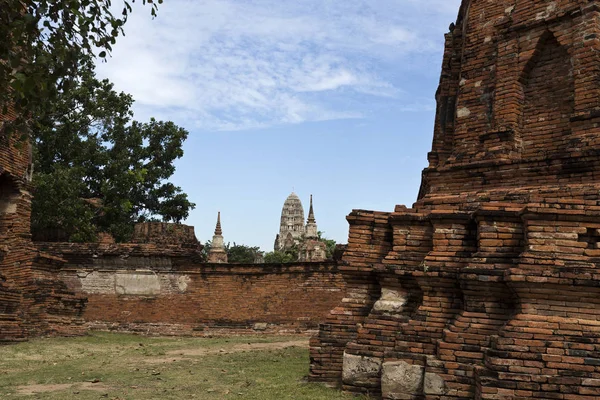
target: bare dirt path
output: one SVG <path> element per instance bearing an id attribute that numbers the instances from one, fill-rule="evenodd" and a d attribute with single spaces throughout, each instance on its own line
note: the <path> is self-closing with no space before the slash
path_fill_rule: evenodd
<path id="1" fill-rule="evenodd" d="M 165 355 L 149 357 L 145 356 L 137 355 L 126 357 L 127 361 L 134 364 L 139 365 L 140 362 L 151 365 L 164 364 L 206 356 L 220 354 L 229 354 L 233 353 L 257 351 L 279 350 L 294 347 L 308 348 L 309 344 L 308 339 L 298 339 L 280 342 L 254 343 L 242 343 L 210 348 L 196 347 L 181 348 L 167 351 Z M 37 384 L 23 385 L 16 387 L 16 394 L 27 396 L 60 391 L 68 391 L 77 395 L 79 391 L 88 390 L 103 392 L 107 392 L 116 388 L 99 381 L 85 381 L 83 382 L 78 382 L 55 384 Z M 35 359 L 33 354 L 29 359 Z"/>
<path id="2" fill-rule="evenodd" d="M 105 385 L 100 382 L 73 382 L 75 383 L 59 384 L 38 384 L 18 386 L 16 389 L 17 393 L 23 395 L 31 395 L 50 392 L 66 390 L 72 389 L 73 391 L 84 390 L 90 390 L 103 392 L 113 388 L 113 387 Z"/>
<path id="3" fill-rule="evenodd" d="M 250 343 L 238 344 L 224 348 L 193 348 L 172 350 L 166 353 L 166 356 L 145 358 L 143 362 L 150 364 L 158 364 L 179 361 L 193 357 L 198 357 L 216 354 L 226 354 L 249 351 L 262 350 L 278 350 L 293 347 L 301 347 L 308 348 L 309 344 L 308 338 L 302 340 L 298 340 L 283 342 L 261 343 Z"/>

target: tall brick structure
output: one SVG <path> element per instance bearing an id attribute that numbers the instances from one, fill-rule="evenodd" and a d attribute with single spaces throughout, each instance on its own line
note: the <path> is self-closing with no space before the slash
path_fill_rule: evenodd
<path id="1" fill-rule="evenodd" d="M 410 208 L 398 205 L 392 214 L 358 210 L 349 214 L 350 234 L 342 268 L 347 282 L 347 294 L 311 342 L 311 379 L 340 384 L 346 391 L 367 393 L 389 399 L 513 399 L 517 398 L 594 399 L 600 396 L 600 210 L 600 0 L 537 1 L 533 0 L 464 0 L 446 39 L 432 149 L 417 202 Z"/>
<path id="2" fill-rule="evenodd" d="M 4 124 L 15 118 L 9 109 L 8 115 L 0 115 L 0 342 L 20 340 L 32 335 L 51 334 L 76 334 L 82 332 L 82 321 L 81 316 L 85 303 L 85 299 L 68 290 L 66 286 L 58 277 L 57 270 L 63 262 L 60 258 L 38 251 L 31 242 L 30 227 L 31 195 L 31 148 L 28 142 L 17 134 L 6 135 L 3 128 Z"/>
<path id="3" fill-rule="evenodd" d="M 220 219 L 220 212 L 218 212 L 217 222 L 216 225 L 215 230 L 208 255 L 208 263 L 227 263 L 228 257 L 224 244 L 224 239 L 222 233 L 222 229 Z"/>

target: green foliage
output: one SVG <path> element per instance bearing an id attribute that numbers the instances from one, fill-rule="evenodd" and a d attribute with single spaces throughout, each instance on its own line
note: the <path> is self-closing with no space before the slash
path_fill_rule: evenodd
<path id="1" fill-rule="evenodd" d="M 83 58 L 80 62 L 80 77 L 69 90 L 61 92 L 54 101 L 46 105 L 45 112 L 39 118 L 33 135 L 35 151 L 34 198 L 32 204 L 32 230 L 34 235 L 51 230 L 60 229 L 67 233 L 70 241 L 89 240 L 91 232 L 109 232 L 118 241 L 127 240 L 132 232 L 134 223 L 157 219 L 178 222 L 186 218 L 194 206 L 180 188 L 167 181 L 175 171 L 174 160 L 183 156 L 182 145 L 189 132 L 171 122 L 160 122 L 153 119 L 147 123 L 132 121 L 132 97 L 124 93 L 117 93 L 109 81 L 96 79 L 91 59 Z"/>
<path id="2" fill-rule="evenodd" d="M 227 243 L 224 247 L 228 257 L 228 263 L 233 263 L 252 264 L 257 262 L 262 259 L 263 255 L 259 247 L 253 247 L 245 245 L 239 245 L 234 242 L 233 245 L 231 243 Z M 212 246 L 212 240 L 206 240 L 203 245 L 201 256 L 204 261 L 208 260 L 208 255 Z"/>
<path id="3" fill-rule="evenodd" d="M 108 56 L 119 35 L 123 33 L 123 27 L 132 8 L 128 1 L 124 1 L 121 15 L 113 15 L 111 1 L 99 0 L 0 0 L 0 71 L 0 112 L 6 113 L 8 105 L 15 107 L 20 118 L 16 123 L 25 124 L 28 118 L 40 114 L 47 104 L 58 92 L 66 90 L 74 84 L 79 72 L 79 60 L 82 56 L 92 56 L 96 51 L 101 58 Z M 164 0 L 140 0 L 144 4 L 151 4 L 151 15 L 156 16 L 157 5 Z"/>
<path id="4" fill-rule="evenodd" d="M 206 263 L 208 259 L 208 255 L 212 246 L 212 242 L 211 240 L 207 240 L 203 243 L 203 247 L 200 253 L 201 260 Z"/>
<path id="5" fill-rule="evenodd" d="M 328 259 L 332 259 L 335 251 L 336 245 L 337 244 L 335 240 L 325 238 L 323 235 L 323 232 L 319 231 L 317 232 L 318 236 L 318 239 L 326 244 L 326 258 Z"/>
<path id="6" fill-rule="evenodd" d="M 291 248 L 284 251 L 280 251 L 276 250 L 272 252 L 269 252 L 264 255 L 264 263 L 290 263 L 298 261 L 299 257 L 299 249 L 303 247 L 305 242 L 308 239 L 304 236 L 300 236 L 298 243 Z M 326 244 L 326 259 L 332 259 L 335 250 L 336 244 L 335 240 L 329 239 L 323 237 L 323 232 L 319 231 L 317 238 L 320 241 Z"/>
<path id="7" fill-rule="evenodd" d="M 227 254 L 229 263 L 237 263 L 250 264 L 255 263 L 258 259 L 262 258 L 262 253 L 259 247 L 254 247 L 243 245 L 239 245 L 234 242 L 232 246 L 229 242 L 225 247 Z"/>
<path id="8" fill-rule="evenodd" d="M 277 251 L 269 252 L 264 255 L 264 263 L 290 263 L 298 261 L 298 252 L 295 248 L 287 251 Z"/>
<path id="9" fill-rule="evenodd" d="M 37 218 L 36 228 L 37 238 L 58 237 L 65 240 L 69 239 L 76 242 L 85 242 L 94 241 L 96 237 L 96 229 L 90 222 L 95 218 L 95 209 L 83 199 L 79 197 L 79 193 L 85 189 L 85 185 L 80 179 L 81 172 L 76 168 L 66 168 L 58 167 L 52 174 L 38 173 L 34 175 L 34 182 L 38 192 L 44 194 L 35 198 L 33 202 L 36 214 L 43 213 L 43 218 Z"/>
<path id="10" fill-rule="evenodd" d="M 298 239 L 298 244 L 287 250 L 282 255 L 280 251 L 275 251 L 271 253 L 267 253 L 265 256 L 265 262 L 270 262 L 266 260 L 269 255 L 269 259 L 276 260 L 280 260 L 282 259 L 287 261 L 272 261 L 275 262 L 294 262 L 298 260 L 299 256 L 299 249 L 303 247 L 307 239 L 304 235 Z M 322 231 L 317 231 L 317 240 L 318 240 L 326 244 L 326 259 L 332 259 L 335 250 L 336 244 L 335 240 L 325 238 Z"/>

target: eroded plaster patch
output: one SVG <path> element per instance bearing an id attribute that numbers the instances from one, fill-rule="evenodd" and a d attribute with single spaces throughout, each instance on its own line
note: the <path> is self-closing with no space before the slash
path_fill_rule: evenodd
<path id="1" fill-rule="evenodd" d="M 461 118 L 466 117 L 468 117 L 471 113 L 471 112 L 467 107 L 463 107 L 457 110 L 457 117 Z"/>

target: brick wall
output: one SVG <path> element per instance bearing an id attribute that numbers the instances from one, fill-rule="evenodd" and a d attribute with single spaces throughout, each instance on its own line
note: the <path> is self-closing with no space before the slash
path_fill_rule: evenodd
<path id="1" fill-rule="evenodd" d="M 329 320 L 311 342 L 311 378 L 340 385 L 344 390 L 389 399 L 521 399 L 534 398 L 588 400 L 600 397 L 600 305 L 598 299 L 600 255 L 600 45 L 600 1 L 576 0 L 537 1 L 529 0 L 463 1 L 457 19 L 447 34 L 432 147 L 417 201 L 410 209 L 400 205 L 390 214 L 361 211 L 360 215 L 381 215 L 377 227 L 392 232 L 376 245 L 368 240 L 375 226 L 351 226 L 349 248 L 341 267 L 346 279 L 355 279 L 360 270 L 360 291 L 353 292 L 348 284 L 346 302 L 356 301 L 362 305 L 354 314 L 345 302 L 333 309 Z M 356 229 L 368 239 L 351 243 Z M 357 219 L 355 211 L 348 218 Z"/>
<path id="2" fill-rule="evenodd" d="M 247 265 L 233 264 L 204 264 L 199 262 L 196 251 L 185 250 L 179 247 L 157 247 L 151 244 L 124 244 L 120 245 L 37 243 L 42 250 L 62 256 L 67 262 L 61 268 L 60 276 L 70 289 L 87 298 L 87 305 L 83 316 L 89 328 L 116 329 L 167 334 L 192 334 L 203 330 L 224 328 L 241 330 L 256 329 L 273 331 L 314 329 L 322 322 L 331 309 L 342 297 L 344 285 L 336 263 L 256 264 Z"/>
<path id="3" fill-rule="evenodd" d="M 134 227 L 134 232 L 131 243 L 152 243 L 164 246 L 177 246 L 190 249 L 195 249 L 200 251 L 202 247 L 196 237 L 194 227 L 189 225 L 158 222 L 149 222 L 145 223 L 137 223 Z"/>
<path id="4" fill-rule="evenodd" d="M 0 115 L 0 342 L 7 342 L 24 339 L 34 335 L 60 335 L 77 334 L 83 332 L 80 316 L 86 300 L 70 292 L 58 277 L 56 271 L 62 260 L 47 254 L 41 253 L 32 245 L 30 231 L 31 189 L 31 148 L 27 139 L 18 133 L 7 135 L 3 124 L 16 118 L 10 108 L 7 115 Z"/>
<path id="5" fill-rule="evenodd" d="M 375 276 L 374 269 L 382 264 L 381 259 L 390 249 L 391 228 L 386 224 L 390 213 L 355 210 L 347 218 L 350 225 L 350 231 L 348 244 L 343 254 L 340 270 L 346 283 L 345 295 L 332 311 L 329 317 L 320 327 L 319 334 L 311 339 L 311 379 L 317 381 L 331 382 L 341 379 L 344 350 L 347 344 L 356 338 L 376 300 L 380 297 L 381 291 L 380 285 Z"/>

